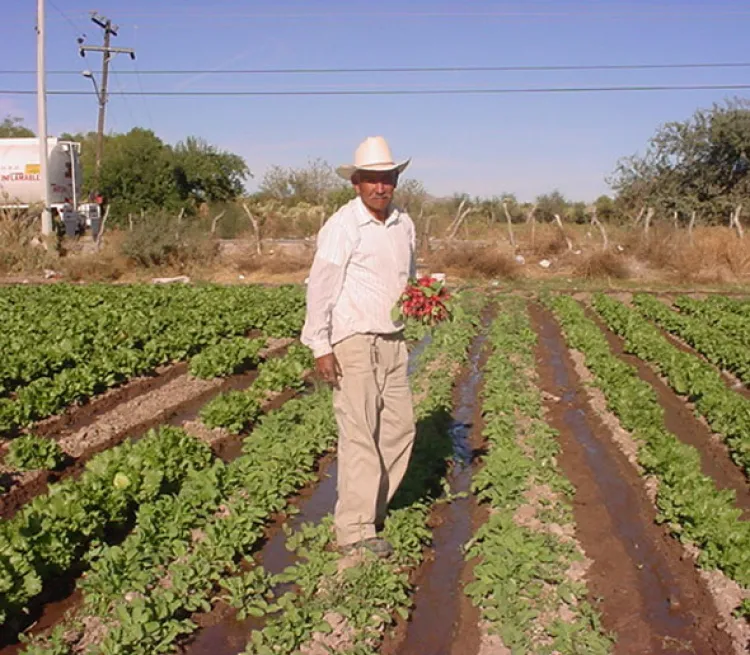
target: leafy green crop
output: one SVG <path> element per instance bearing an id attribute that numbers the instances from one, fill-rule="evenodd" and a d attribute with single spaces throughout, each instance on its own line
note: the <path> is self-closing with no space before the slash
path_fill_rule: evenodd
<path id="1" fill-rule="evenodd" d="M 45 438 L 32 435 L 25 435 L 11 442 L 8 453 L 5 459 L 5 463 L 20 471 L 41 470 L 54 470 L 64 461 L 65 455 L 57 442 L 50 438 Z"/>
<path id="2" fill-rule="evenodd" d="M 748 329 L 748 319 L 750 319 L 750 310 L 745 317 L 734 313 L 724 304 L 727 299 L 720 297 L 710 297 L 704 300 L 698 300 L 689 296 L 679 296 L 674 303 L 681 313 L 698 318 L 706 324 L 714 327 L 728 337 L 736 340 L 750 348 L 750 329 Z"/>
<path id="3" fill-rule="evenodd" d="M 587 603 L 585 586 L 572 584 L 565 579 L 565 570 L 582 555 L 569 543 L 549 533 L 535 531 L 517 524 L 513 514 L 524 501 L 524 494 L 534 485 L 547 485 L 566 501 L 572 496 L 573 488 L 559 471 L 555 459 L 560 450 L 556 433 L 544 422 L 541 395 L 530 371 L 534 369 L 533 349 L 537 339 L 521 299 L 513 299 L 503 303 L 490 331 L 490 344 L 493 350 L 486 364 L 482 407 L 488 450 L 481 469 L 473 477 L 472 491 L 491 508 L 489 519 L 475 534 L 466 551 L 466 558 L 480 558 L 474 568 L 474 580 L 465 586 L 465 592 L 479 608 L 483 617 L 513 653 L 605 654 L 612 651 L 612 639 L 601 627 L 597 613 Z M 573 523 L 572 510 L 568 502 L 549 499 L 546 512 L 537 511 L 537 519 L 565 525 Z M 542 616 L 553 616 L 562 605 L 572 616 L 571 620 L 544 621 Z"/>
<path id="4" fill-rule="evenodd" d="M 211 458 L 209 447 L 176 428 L 165 427 L 148 435 L 136 443 L 128 442 L 99 454 L 87 463 L 85 472 L 78 480 L 68 479 L 51 487 L 49 493 L 35 498 L 12 519 L 0 524 L 0 624 L 24 608 L 27 602 L 41 591 L 43 582 L 68 571 L 84 554 L 90 544 L 103 538 L 107 530 L 125 525 L 134 507 L 166 493 L 174 493 L 191 471 L 207 466 Z"/>
<path id="5" fill-rule="evenodd" d="M 259 330 L 267 336 L 286 337 L 298 335 L 304 319 L 304 291 L 299 287 L 223 287 L 215 285 L 168 287 L 157 285 L 108 286 L 104 285 L 76 286 L 56 285 L 52 287 L 5 287 L 0 290 L 0 319 L 5 328 L 0 344 L 4 356 L 0 366 L 0 395 L 16 392 L 15 398 L 0 398 L 0 433 L 8 434 L 136 376 L 150 373 L 161 365 L 188 358 L 224 339 L 244 335 L 251 330 Z M 221 361 L 214 366 L 230 366 L 231 362 Z M 200 363 L 201 371 L 210 365 Z"/>
<path id="6" fill-rule="evenodd" d="M 750 383 L 750 347 L 738 339 L 737 336 L 750 337 L 750 330 L 747 321 L 738 321 L 744 326 L 738 326 L 738 335 L 730 335 L 710 325 L 702 318 L 697 318 L 672 311 L 658 299 L 649 294 L 634 294 L 633 303 L 642 315 L 654 321 L 668 331 L 682 338 L 714 364 L 737 375 L 745 384 Z"/>
<path id="7" fill-rule="evenodd" d="M 224 377 L 238 373 L 245 369 L 256 365 L 260 360 L 259 352 L 266 346 L 267 340 L 263 338 L 249 340 L 243 337 L 238 337 L 231 339 L 225 340 L 208 347 L 192 358 L 189 365 L 189 373 L 196 377 L 207 379 L 218 377 Z"/>
<path id="8" fill-rule="evenodd" d="M 707 421 L 712 430 L 723 437 L 728 447 L 732 459 L 750 475 L 750 401 L 727 387 L 719 373 L 709 364 L 692 354 L 684 352 L 670 343 L 653 325 L 623 304 L 600 293 L 594 297 L 594 306 L 610 327 L 625 339 L 625 346 L 628 351 L 653 364 L 666 379 L 675 392 L 688 398 L 695 403 L 695 408 Z"/>
<path id="9" fill-rule="evenodd" d="M 231 391 L 219 395 L 203 407 L 200 413 L 201 420 L 210 428 L 222 427 L 237 435 L 254 422 L 260 413 L 262 403 L 268 392 L 280 392 L 288 389 L 300 392 L 304 387 L 304 374 L 312 368 L 314 362 L 310 349 L 294 343 L 288 349 L 286 354 L 282 357 L 269 358 L 258 367 L 258 377 L 246 391 Z"/>
<path id="10" fill-rule="evenodd" d="M 750 584 L 750 524 L 740 521 L 741 512 L 735 505 L 735 493 L 729 490 L 718 490 L 713 480 L 701 472 L 699 453 L 666 430 L 663 411 L 653 388 L 639 377 L 636 369 L 612 354 L 606 339 L 595 323 L 588 318 L 579 304 L 569 296 L 547 297 L 545 302 L 552 307 L 561 322 L 569 344 L 584 354 L 587 367 L 592 371 L 607 400 L 608 407 L 639 443 L 638 460 L 644 470 L 658 480 L 657 506 L 660 512 L 660 520 L 668 523 L 672 532 L 682 540 L 690 540 L 700 548 L 699 565 L 705 568 L 719 568 L 744 587 Z M 655 329 L 636 313 L 604 294 L 595 296 L 595 306 L 610 327 L 625 336 L 627 350 L 639 355 L 658 342 L 654 338 Z M 685 370 L 687 380 L 691 375 Z"/>

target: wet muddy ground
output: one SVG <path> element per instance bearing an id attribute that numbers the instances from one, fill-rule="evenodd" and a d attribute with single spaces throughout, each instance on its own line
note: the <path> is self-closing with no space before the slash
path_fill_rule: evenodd
<path id="1" fill-rule="evenodd" d="M 599 326 L 606 338 L 612 351 L 625 362 L 637 369 L 639 377 L 650 384 L 656 392 L 659 402 L 664 409 L 665 422 L 667 429 L 685 443 L 695 447 L 701 456 L 701 471 L 714 480 L 718 488 L 734 490 L 736 496 L 736 503 L 743 513 L 742 518 L 746 520 L 750 517 L 750 483 L 740 468 L 732 461 L 726 446 L 695 413 L 690 404 L 676 394 L 660 376 L 645 362 L 638 357 L 625 352 L 623 339 L 611 332 L 593 311 L 587 309 L 588 316 Z"/>
<path id="2" fill-rule="evenodd" d="M 733 650 L 728 636 L 717 628 L 719 617 L 709 594 L 702 584 L 691 562 L 685 558 L 677 541 L 670 537 L 665 529 L 655 524 L 655 512 L 639 476 L 613 442 L 608 430 L 589 404 L 559 328 L 551 314 L 534 303 L 530 306 L 533 323 L 539 336 L 537 359 L 543 391 L 548 394 L 547 410 L 549 423 L 559 431 L 562 449 L 560 466 L 576 489 L 573 505 L 578 539 L 593 564 L 589 572 L 589 589 L 601 613 L 604 627 L 617 635 L 616 653 L 687 653 L 728 653 Z"/>
<path id="3" fill-rule="evenodd" d="M 454 645 L 466 654 L 479 643 L 477 622 L 472 626 L 460 620 L 465 611 L 461 581 L 465 568 L 463 547 L 470 539 L 476 527 L 472 521 L 474 500 L 469 493 L 473 474 L 473 463 L 482 452 L 483 443 L 480 393 L 482 384 L 482 372 L 486 359 L 485 345 L 486 335 L 476 337 L 470 349 L 468 366 L 457 382 L 454 392 L 454 409 L 451 430 L 454 458 L 449 477 L 450 493 L 467 495 L 435 509 L 430 522 L 434 525 L 432 546 L 425 562 L 415 576 L 414 607 L 408 623 L 400 622 L 394 633 L 388 636 L 382 648 L 383 654 L 414 655 L 449 655 Z"/>
<path id="4" fill-rule="evenodd" d="M 603 615 L 604 627 L 617 635 L 616 653 L 732 653 L 731 641 L 721 629 L 714 603 L 691 562 L 665 528 L 655 525 L 655 511 L 641 479 L 613 441 L 611 433 L 590 402 L 556 322 L 548 312 L 532 302 L 530 309 L 539 344 L 536 354 L 541 387 L 546 396 L 549 423 L 559 431 L 562 448 L 560 466 L 575 488 L 574 511 L 577 528 L 576 537 L 593 563 L 588 575 L 592 601 Z M 461 589 L 471 578 L 472 562 L 464 562 L 462 547 L 487 516 L 471 495 L 437 507 L 430 517 L 434 540 L 425 562 L 413 576 L 416 589 L 411 620 L 398 622 L 396 631 L 387 637 L 381 652 L 387 655 L 475 655 L 480 647 L 479 615 Z M 614 352 L 637 367 L 642 377 L 656 388 L 670 430 L 699 449 L 705 473 L 737 493 L 739 507 L 750 513 L 750 495 L 745 477 L 731 462 L 725 448 L 646 364 L 623 353 L 621 339 L 605 330 Z M 453 431 L 455 464 L 449 476 L 452 492 L 469 490 L 474 459 L 483 451 L 480 391 L 484 340 L 479 336 L 472 345 L 469 368 L 461 374 L 454 394 L 455 406 Z M 252 631 L 263 627 L 262 619 L 236 620 L 233 608 L 219 602 L 212 611 L 192 617 L 202 628 L 179 649 L 185 655 L 236 655 L 243 652 Z M 288 521 L 294 529 L 304 522 L 318 522 L 334 509 L 336 494 L 336 461 L 332 453 L 321 459 L 318 482 L 308 485 L 292 502 L 299 511 Z M 280 525 L 288 518 L 280 515 L 269 525 L 264 542 L 253 558 L 274 574 L 295 563 L 295 554 L 286 549 L 286 536 Z M 40 607 L 34 632 L 40 632 L 58 621 L 64 612 L 80 603 L 72 578 L 57 597 Z M 196 417 L 203 400 L 189 400 L 152 423 L 186 424 Z M 228 436 L 211 445 L 226 462 L 239 455 L 240 439 Z M 95 415 L 83 407 L 79 423 L 69 423 L 68 432 L 102 421 L 108 410 Z M 427 340 L 413 346 L 410 355 L 410 373 L 414 369 Z M 230 388 L 240 388 L 251 383 L 253 374 L 232 379 Z M 0 647 L 0 655 L 16 655 L 19 645 Z M 138 397 L 138 393 L 111 403 L 110 410 Z M 163 384 L 145 389 L 154 392 L 180 377 L 179 371 Z M 287 399 L 285 395 L 273 403 L 277 406 Z"/>
<path id="5" fill-rule="evenodd" d="M 220 601 L 210 612 L 194 616 L 193 620 L 202 628 L 180 647 L 180 653 L 187 655 L 237 655 L 244 650 L 252 632 L 263 628 L 268 617 L 256 618 L 252 617 L 242 621 L 237 620 L 235 610 Z M 293 502 L 298 512 L 287 522 L 290 528 L 295 530 L 304 523 L 318 523 L 327 515 L 334 511 L 336 499 L 337 462 L 334 456 L 329 456 L 322 463 L 319 480 L 305 488 Z M 257 553 L 253 556 L 253 560 L 271 574 L 279 574 L 297 562 L 296 554 L 286 548 L 287 539 L 286 532 L 281 529 L 283 519 L 276 522 L 270 527 L 266 541 Z M 408 369 L 408 375 L 413 374 L 418 364 L 420 355 L 432 340 L 429 335 L 410 347 Z M 293 588 L 292 584 L 273 590 L 277 594 Z"/>

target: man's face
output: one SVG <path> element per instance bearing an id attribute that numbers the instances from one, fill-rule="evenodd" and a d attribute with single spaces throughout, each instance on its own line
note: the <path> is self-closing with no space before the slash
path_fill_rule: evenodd
<path id="1" fill-rule="evenodd" d="M 365 205 L 374 212 L 379 213 L 385 212 L 388 208 L 393 198 L 394 191 L 397 185 L 398 173 L 395 171 L 358 171 L 354 181 L 354 186 Z"/>

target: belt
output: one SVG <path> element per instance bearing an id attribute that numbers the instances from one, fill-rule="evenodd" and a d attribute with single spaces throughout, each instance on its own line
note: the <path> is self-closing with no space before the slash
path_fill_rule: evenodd
<path id="1" fill-rule="evenodd" d="M 402 331 L 397 331 L 399 332 L 383 333 L 367 332 L 366 335 L 376 337 L 383 340 L 390 341 L 396 341 L 403 340 L 404 336 Z"/>

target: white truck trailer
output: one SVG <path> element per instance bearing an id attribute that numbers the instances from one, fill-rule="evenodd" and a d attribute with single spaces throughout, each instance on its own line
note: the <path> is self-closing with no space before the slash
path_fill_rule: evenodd
<path id="1" fill-rule="evenodd" d="M 82 170 L 80 162 L 80 143 L 60 140 L 51 136 L 48 140 L 48 179 L 52 212 L 58 214 L 69 235 L 81 233 L 87 225 L 98 231 L 100 207 L 97 203 L 81 202 L 81 192 Z M 40 175 L 39 139 L 33 138 L 0 138 L 0 209 L 23 209 L 40 205 L 45 202 Z"/>

